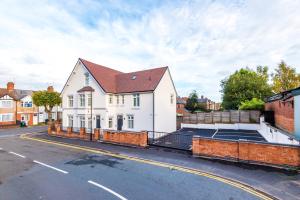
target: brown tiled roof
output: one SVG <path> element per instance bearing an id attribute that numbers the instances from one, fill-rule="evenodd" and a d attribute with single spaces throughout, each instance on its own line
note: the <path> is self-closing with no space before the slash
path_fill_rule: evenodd
<path id="1" fill-rule="evenodd" d="M 9 91 L 5 88 L 0 88 L 0 98 L 6 95 L 7 95 L 14 99 L 15 100 L 19 100 L 27 96 L 28 95 L 30 95 L 34 92 L 30 90 L 26 90 L 14 89 L 13 91 Z"/>
<path id="2" fill-rule="evenodd" d="M 92 87 L 88 86 L 86 86 L 77 91 L 77 92 L 81 93 L 79 92 L 94 92 L 95 91 Z"/>
<path id="3" fill-rule="evenodd" d="M 125 73 L 105 67 L 101 65 L 96 64 L 80 58 L 80 60 L 96 80 L 101 87 L 102 87 L 105 92 L 112 93 L 123 93 L 142 92 L 151 91 L 155 90 L 156 86 L 157 86 L 168 67 L 164 67 L 134 72 L 129 73 Z"/>

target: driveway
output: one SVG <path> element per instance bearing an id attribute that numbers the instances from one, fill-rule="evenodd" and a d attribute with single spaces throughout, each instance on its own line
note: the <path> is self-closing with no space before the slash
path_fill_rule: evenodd
<path id="1" fill-rule="evenodd" d="M 57 199 L 71 200 L 80 199 L 142 199 L 147 200 L 158 199 L 156 200 L 178 199 L 182 200 L 201 199 L 260 199 L 260 197 L 250 192 L 203 175 L 190 173 L 166 167 L 157 166 L 152 164 L 144 163 L 120 157 L 94 153 L 58 146 L 47 143 L 43 143 L 17 138 L 8 137 L 0 139 L 0 189 L 1 199 L 17 200 L 50 199 L 56 200 Z"/>
<path id="2" fill-rule="evenodd" d="M 217 129 L 219 130 L 211 129 L 204 129 L 188 128 L 184 128 L 172 133 L 149 132 L 150 143 L 154 145 L 173 148 L 177 149 L 186 150 L 190 150 L 192 145 L 192 139 L 194 135 L 205 137 L 220 139 L 231 140 L 235 141 L 238 140 L 245 140 L 259 142 L 267 142 L 258 131 L 252 130 L 244 130 L 222 129 Z"/>

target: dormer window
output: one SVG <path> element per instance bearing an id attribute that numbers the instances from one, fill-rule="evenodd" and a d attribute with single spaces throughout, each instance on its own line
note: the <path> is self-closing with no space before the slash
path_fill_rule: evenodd
<path id="1" fill-rule="evenodd" d="M 89 86 L 89 73 L 87 72 L 83 75 L 85 75 L 85 86 Z"/>

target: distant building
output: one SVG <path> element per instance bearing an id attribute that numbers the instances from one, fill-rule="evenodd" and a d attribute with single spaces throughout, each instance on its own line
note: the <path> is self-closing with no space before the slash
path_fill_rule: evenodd
<path id="1" fill-rule="evenodd" d="M 216 110 L 220 110 L 221 108 L 221 103 L 216 103 L 213 101 L 207 98 L 202 95 L 201 98 L 198 99 L 198 103 L 200 103 L 204 105 L 206 110 L 211 110 L 215 111 Z"/>
<path id="2" fill-rule="evenodd" d="M 0 126 L 11 125 L 15 125 L 19 122 L 24 122 L 29 126 L 38 124 L 40 122 L 44 122 L 48 115 L 44 112 L 42 107 L 38 107 L 34 105 L 32 99 L 32 95 L 34 91 L 30 90 L 15 89 L 15 84 L 12 82 L 8 82 L 6 88 L 0 88 Z M 53 117 L 55 120 L 58 115 L 58 112 L 54 112 Z M 60 110 L 56 107 L 57 111 Z"/>
<path id="3" fill-rule="evenodd" d="M 293 135 L 297 138 L 300 139 L 300 87 L 294 89 L 286 91 L 279 93 L 267 98 L 266 100 L 265 109 L 267 111 L 274 111 L 275 126 L 278 128 L 283 130 Z"/>
<path id="4" fill-rule="evenodd" d="M 186 109 L 185 108 L 186 102 L 188 98 L 186 97 L 177 97 L 176 102 L 176 110 L 177 116 L 181 116 L 188 113 L 190 112 Z"/>

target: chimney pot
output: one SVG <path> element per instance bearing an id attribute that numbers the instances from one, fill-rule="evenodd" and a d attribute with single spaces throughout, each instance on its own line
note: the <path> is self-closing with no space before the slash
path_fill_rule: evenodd
<path id="1" fill-rule="evenodd" d="M 48 86 L 47 91 L 50 92 L 54 92 L 54 90 L 53 86 Z"/>
<path id="2" fill-rule="evenodd" d="M 7 85 L 7 90 L 9 91 L 13 91 L 14 89 L 14 83 L 12 82 L 8 82 Z"/>

